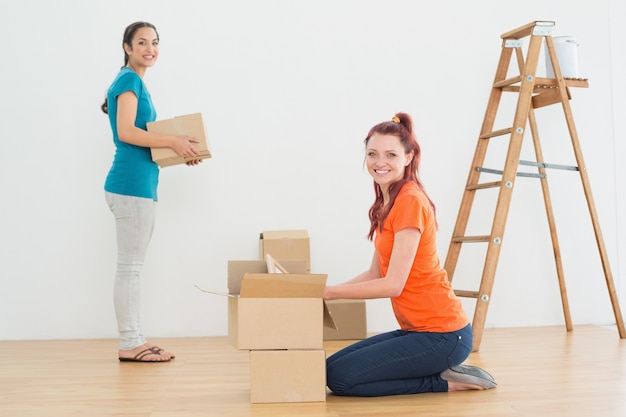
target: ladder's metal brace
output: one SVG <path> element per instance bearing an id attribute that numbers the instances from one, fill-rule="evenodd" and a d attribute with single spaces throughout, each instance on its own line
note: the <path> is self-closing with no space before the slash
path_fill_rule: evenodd
<path id="1" fill-rule="evenodd" d="M 536 36 L 551 36 L 555 25 L 555 22 L 551 21 L 547 22 L 536 22 L 532 34 Z"/>
<path id="2" fill-rule="evenodd" d="M 576 166 L 571 166 L 555 164 L 547 163 L 542 163 L 530 161 L 520 160 L 519 163 L 521 165 L 538 167 L 564 170 L 579 171 L 579 168 Z"/>
<path id="3" fill-rule="evenodd" d="M 521 172 L 517 172 L 515 176 L 522 177 L 544 178 L 548 178 L 546 174 L 531 173 Z M 476 167 L 476 170 L 480 172 L 502 175 L 504 171 L 493 169 L 480 167 Z"/>
<path id="4" fill-rule="evenodd" d="M 560 165 L 561 164 L 544 163 L 536 162 L 532 161 L 520 160 L 519 165 L 531 166 L 541 168 L 556 169 L 574 171 L 579 171 L 579 168 L 576 166 Z M 547 178 L 546 174 L 531 173 L 523 172 L 517 172 L 515 176 L 522 177 L 543 178 Z M 502 175 L 504 171 L 500 170 L 481 167 L 476 167 L 476 171 L 482 172 L 500 175 Z"/>
<path id="5" fill-rule="evenodd" d="M 521 48 L 523 45 L 523 41 L 518 39 L 506 39 L 503 46 L 506 48 Z"/>

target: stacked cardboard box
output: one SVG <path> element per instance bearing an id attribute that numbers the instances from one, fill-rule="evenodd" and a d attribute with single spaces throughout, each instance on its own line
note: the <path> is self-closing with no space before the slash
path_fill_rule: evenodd
<path id="1" fill-rule="evenodd" d="M 365 304 L 362 300 L 334 300 L 327 305 L 323 298 L 327 275 L 310 273 L 310 248 L 307 230 L 263 231 L 259 238 L 260 260 L 228 260 L 228 294 L 211 291 L 206 291 L 228 296 L 228 340 L 235 348 L 249 351 L 250 365 L 250 401 L 254 403 L 326 401 L 326 356 L 323 347 L 323 339 L 357 339 L 366 337 Z M 341 328 L 337 329 L 332 315 L 340 321 Z"/>
<path id="2" fill-rule="evenodd" d="M 273 230 L 260 232 L 259 249 L 260 259 L 265 259 L 266 254 L 271 254 L 274 258 L 295 261 L 302 260 L 306 261 L 306 271 L 311 272 L 310 242 L 307 230 Z M 323 340 L 341 340 L 362 339 L 367 336 L 366 311 L 366 305 L 364 300 L 334 300 L 326 302 L 337 328 L 323 327 Z M 290 268 L 284 265 L 288 271 L 292 272 Z"/>
<path id="3" fill-rule="evenodd" d="M 306 264 L 306 271 L 310 272 L 311 263 L 310 250 L 310 242 L 307 230 L 275 230 L 273 231 L 265 231 L 260 233 L 259 242 L 259 259 L 264 260 L 267 254 L 271 254 L 274 259 L 289 260 L 304 260 Z"/>
<path id="4" fill-rule="evenodd" d="M 266 261 L 228 261 L 228 321 L 228 339 L 238 349 L 250 350 L 250 399 L 251 403 L 326 401 L 325 352 L 323 348 L 323 325 L 335 327 L 323 301 L 323 292 L 327 275 L 303 273 L 267 273 Z M 304 261 L 290 262 L 278 261 L 296 271 L 306 269 Z"/>
<path id="5" fill-rule="evenodd" d="M 250 403 L 291 402 L 322 402 L 326 400 L 326 357 L 324 349 L 291 349 L 287 350 L 250 350 Z"/>

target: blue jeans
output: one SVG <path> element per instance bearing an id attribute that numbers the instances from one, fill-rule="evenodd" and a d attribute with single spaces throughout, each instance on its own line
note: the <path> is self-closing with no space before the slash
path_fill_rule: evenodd
<path id="1" fill-rule="evenodd" d="M 149 243 L 152 235 L 155 219 L 155 201 L 150 199 L 105 192 L 106 201 L 115 218 L 117 241 L 117 266 L 114 285 L 114 304 L 120 338 L 120 350 L 129 350 L 147 343 L 142 333 L 140 319 L 140 277 Z"/>
<path id="2" fill-rule="evenodd" d="M 446 369 L 461 363 L 469 356 L 472 346 L 472 327 L 468 324 L 464 329 L 447 333 L 416 332 L 397 330 L 381 334 L 365 339 L 347 347 L 330 356 L 327 360 L 327 385 L 335 395 L 371 397 L 375 396 L 398 395 L 432 392 L 448 392 L 448 383 L 440 377 L 440 373 Z"/>

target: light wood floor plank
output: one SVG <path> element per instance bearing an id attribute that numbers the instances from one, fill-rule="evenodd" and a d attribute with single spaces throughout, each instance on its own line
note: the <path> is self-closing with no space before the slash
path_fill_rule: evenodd
<path id="1" fill-rule="evenodd" d="M 71 417 L 75 416 L 174 417 L 226 416 L 231 417 L 329 417 L 477 416 L 486 417 L 626 417 L 626 340 L 620 340 L 615 329 L 596 326 L 578 326 L 569 333 L 562 327 L 486 329 L 480 351 L 472 354 L 467 362 L 488 369 L 500 384 L 495 390 L 373 398 L 347 398 L 328 395 L 326 403 L 249 404 L 248 352 L 234 350 L 223 337 L 156 339 L 150 341 L 176 353 L 177 358 L 170 363 L 154 364 L 119 363 L 116 357 L 117 344 L 116 340 L 0 341 L 0 417 Z M 350 342 L 330 341 L 324 343 L 328 355 Z"/>

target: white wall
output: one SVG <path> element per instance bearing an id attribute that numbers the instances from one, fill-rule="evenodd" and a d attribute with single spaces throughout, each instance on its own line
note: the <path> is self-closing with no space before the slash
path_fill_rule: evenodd
<path id="1" fill-rule="evenodd" d="M 626 156 L 621 120 L 626 109 L 623 53 L 625 7 L 617 0 L 590 3 L 582 0 L 527 0 L 521 8 L 519 1 L 439 2 L 386 0 L 256 1 L 119 1 L 98 2 L 33 0 L 0 5 L 0 35 L 4 42 L 0 70 L 0 136 L 4 144 L 0 159 L 0 339 L 96 338 L 117 337 L 111 298 L 115 258 L 114 223 L 104 201 L 102 185 L 114 151 L 107 119 L 98 109 L 106 89 L 122 63 L 121 35 L 128 22 L 147 19 L 157 25 L 161 36 L 161 60 L 146 76 L 160 119 L 198 111 L 203 112 L 215 157 L 198 167 L 173 167 L 162 170 L 157 225 L 145 267 L 143 283 L 143 320 L 147 337 L 225 335 L 227 310 L 223 299 L 198 292 L 193 284 L 224 290 L 227 259 L 256 259 L 260 230 L 307 228 L 311 237 L 313 272 L 329 273 L 329 283 L 340 283 L 367 268 L 373 248 L 365 238 L 368 228 L 367 211 L 373 199 L 371 180 L 363 169 L 362 139 L 370 127 L 400 111 L 412 113 L 423 150 L 422 177 L 438 207 L 440 256 L 444 260 L 500 51 L 500 34 L 535 20 L 555 20 L 555 34 L 578 37 L 581 75 L 590 79 L 590 89 L 572 89 L 572 105 L 616 282 L 625 306 L 624 252 L 626 225 L 624 221 L 626 170 L 618 161 Z M 486 326 L 532 326 L 564 323 L 539 182 L 518 179 Z M 558 172 L 550 176 L 574 323 L 610 324 L 614 321 L 578 175 Z M 561 112 L 550 108 L 539 115 L 547 161 L 574 164 Z M 396 326 L 387 300 L 368 301 L 369 331 L 388 330 Z M 476 287 L 483 255 L 462 263 L 453 283 L 458 287 Z M 474 304 L 466 302 L 470 315 Z"/>

